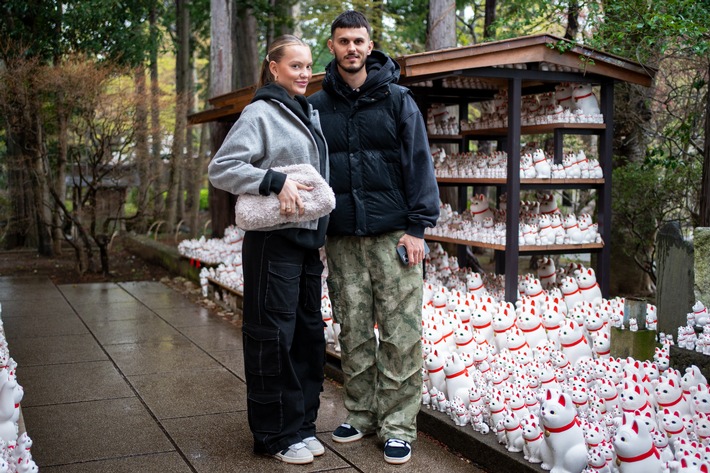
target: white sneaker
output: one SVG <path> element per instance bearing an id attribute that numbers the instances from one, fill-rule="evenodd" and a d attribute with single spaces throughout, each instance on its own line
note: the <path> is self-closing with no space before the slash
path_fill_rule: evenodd
<path id="1" fill-rule="evenodd" d="M 325 453 L 325 449 L 321 442 L 314 436 L 312 436 L 307 438 L 303 439 L 303 442 L 314 457 L 323 455 Z"/>
<path id="2" fill-rule="evenodd" d="M 275 454 L 274 457 L 286 463 L 293 464 L 307 464 L 313 462 L 314 458 L 312 454 L 305 443 L 299 442 Z"/>

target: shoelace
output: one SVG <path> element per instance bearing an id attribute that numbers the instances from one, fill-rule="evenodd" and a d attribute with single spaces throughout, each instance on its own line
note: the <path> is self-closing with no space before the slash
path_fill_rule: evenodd
<path id="1" fill-rule="evenodd" d="M 387 441 L 387 447 L 407 447 L 407 443 L 403 441 L 396 439 L 391 439 Z"/>

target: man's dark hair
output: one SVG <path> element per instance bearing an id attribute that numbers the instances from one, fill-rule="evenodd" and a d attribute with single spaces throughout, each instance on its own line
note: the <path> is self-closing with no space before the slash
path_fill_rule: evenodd
<path id="1" fill-rule="evenodd" d="M 371 36 L 371 27 L 366 17 L 360 12 L 352 10 L 348 10 L 340 14 L 333 22 L 331 26 L 331 37 L 334 33 L 335 29 L 340 28 L 359 28 L 364 27 L 369 35 Z"/>

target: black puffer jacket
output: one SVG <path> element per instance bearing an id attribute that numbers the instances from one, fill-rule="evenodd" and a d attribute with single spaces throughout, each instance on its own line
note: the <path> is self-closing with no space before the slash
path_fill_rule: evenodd
<path id="1" fill-rule="evenodd" d="M 331 216 L 327 234 L 369 236 L 397 230 L 422 238 L 426 227 L 434 227 L 439 214 L 439 197 L 423 119 L 408 89 L 395 84 L 399 77 L 399 65 L 383 53 L 374 50 L 367 60 L 368 77 L 360 89 L 354 91 L 344 82 L 337 70 L 337 64 L 333 60 L 327 67 L 322 90 L 308 99 L 320 113 L 322 129 L 328 143 L 330 166 L 330 183 L 336 195 L 336 207 Z"/>

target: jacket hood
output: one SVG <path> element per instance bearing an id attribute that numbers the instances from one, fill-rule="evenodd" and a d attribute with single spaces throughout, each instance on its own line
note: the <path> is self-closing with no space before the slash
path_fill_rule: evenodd
<path id="1" fill-rule="evenodd" d="M 360 88 L 361 94 L 371 94 L 383 88 L 388 88 L 390 83 L 394 83 L 398 82 L 400 75 L 400 68 L 399 64 L 384 53 L 378 50 L 373 50 L 368 58 L 366 62 L 367 78 L 364 84 Z M 351 92 L 351 90 L 339 73 L 336 60 L 334 58 L 326 67 L 326 73 L 322 85 L 325 90 L 331 92 L 337 92 L 346 96 Z"/>
<path id="2" fill-rule="evenodd" d="M 257 89 L 251 101 L 251 103 L 261 100 L 276 100 L 289 109 L 300 119 L 307 125 L 310 123 L 309 111 L 310 107 L 305 97 L 297 94 L 294 98 L 290 97 L 285 88 L 274 82 L 265 85 Z"/>

